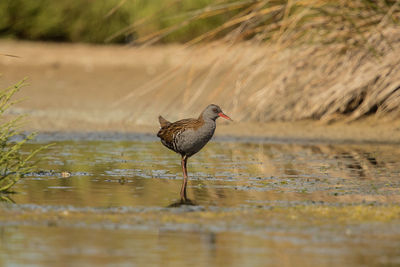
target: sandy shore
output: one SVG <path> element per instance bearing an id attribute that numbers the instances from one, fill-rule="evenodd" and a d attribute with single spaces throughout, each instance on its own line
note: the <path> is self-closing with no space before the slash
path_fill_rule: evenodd
<path id="1" fill-rule="evenodd" d="M 0 56 L 0 87 L 5 88 L 27 76 L 29 84 L 18 93 L 18 97 L 25 98 L 23 102 L 12 108 L 10 116 L 18 114 L 30 114 L 24 129 L 42 132 L 57 131 L 78 132 L 101 131 L 155 133 L 158 127 L 156 114 L 161 113 L 171 120 L 197 114 L 178 112 L 173 115 L 164 113 L 163 109 L 149 111 L 142 107 L 137 107 L 121 100 L 130 95 L 133 88 L 138 88 L 158 75 L 161 71 L 177 68 L 192 51 L 188 49 L 184 50 L 177 46 L 138 48 L 113 46 L 93 46 L 78 44 L 58 44 L 0 41 L 0 53 L 18 55 L 19 58 Z M 242 120 L 231 123 L 220 120 L 216 135 L 245 136 L 254 136 L 258 137 L 329 140 L 353 140 L 357 142 L 400 142 L 400 121 L 386 121 L 374 117 L 350 123 L 325 124 L 315 121 L 255 123 Z M 199 63 L 199 68 L 207 68 L 207 62 L 213 60 L 212 55 Z M 229 110 L 225 109 L 226 114 L 230 114 Z"/>

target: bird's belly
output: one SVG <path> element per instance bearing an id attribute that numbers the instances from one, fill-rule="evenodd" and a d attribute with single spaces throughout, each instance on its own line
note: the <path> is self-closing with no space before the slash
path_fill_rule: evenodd
<path id="1" fill-rule="evenodd" d="M 206 132 L 196 132 L 192 130 L 188 131 L 186 131 L 181 135 L 177 144 L 178 149 L 184 154 L 188 156 L 190 156 L 196 153 L 207 144 L 210 139 L 212 138 L 214 131 L 214 130 Z"/>

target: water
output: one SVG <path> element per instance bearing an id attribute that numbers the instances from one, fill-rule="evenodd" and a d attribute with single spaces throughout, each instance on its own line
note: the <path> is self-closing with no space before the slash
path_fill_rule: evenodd
<path id="1" fill-rule="evenodd" d="M 5 201 L 0 207 L 0 266 L 124 266 L 161 265 L 181 266 L 196 265 L 265 266 L 266 264 L 284 266 L 335 266 L 340 265 L 357 266 L 391 264 L 400 264 L 400 180 L 399 145 L 300 144 L 226 140 L 212 142 L 197 155 L 189 159 L 188 166 L 189 173 L 188 196 L 195 205 L 172 207 L 178 201 L 182 177 L 179 156 L 165 148 L 152 138 L 143 137 L 128 141 L 123 138 L 99 138 L 95 141 L 77 138 L 70 140 L 45 138 L 38 144 L 30 144 L 29 150 L 43 143 L 54 142 L 53 146 L 40 156 L 46 157 L 39 165 L 39 170 L 22 180 L 13 188 L 16 193 L 4 197 Z"/>

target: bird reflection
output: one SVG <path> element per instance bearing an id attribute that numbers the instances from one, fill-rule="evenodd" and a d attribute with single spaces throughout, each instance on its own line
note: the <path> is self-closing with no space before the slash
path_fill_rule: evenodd
<path id="1" fill-rule="evenodd" d="M 173 207 L 190 206 L 197 206 L 197 204 L 193 201 L 187 198 L 185 199 L 181 199 L 178 201 L 174 202 L 167 206 L 168 207 Z"/>

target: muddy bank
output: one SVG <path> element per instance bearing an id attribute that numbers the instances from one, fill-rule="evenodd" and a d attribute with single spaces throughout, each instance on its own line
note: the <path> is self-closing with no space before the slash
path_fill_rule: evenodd
<path id="1" fill-rule="evenodd" d="M 0 57 L 0 87 L 4 88 L 13 84 L 24 77 L 28 77 L 28 86 L 24 87 L 18 96 L 27 99 L 11 110 L 9 116 L 20 114 L 29 114 L 25 130 L 45 132 L 134 132 L 154 134 L 158 130 L 157 117 L 159 113 L 171 120 L 198 115 L 207 103 L 216 102 L 236 121 L 231 124 L 220 120 L 216 136 L 239 136 L 276 138 L 307 140 L 340 140 L 368 142 L 398 142 L 400 138 L 400 122 L 397 120 L 373 117 L 349 123 L 339 122 L 331 124 L 308 120 L 303 120 L 292 122 L 276 122 L 256 123 L 249 117 L 244 116 L 243 104 L 248 100 L 240 91 L 222 89 L 222 85 L 217 81 L 224 72 L 233 66 L 231 61 L 222 61 L 217 58 L 222 53 L 235 53 L 236 49 L 218 46 L 205 50 L 184 49 L 178 46 L 170 46 L 138 48 L 115 46 L 94 46 L 75 44 L 57 44 L 2 41 L 0 43 L 0 52 L 16 55 L 21 58 Z M 244 47 L 242 58 L 247 54 L 256 57 L 266 52 L 264 47 Z M 261 82 L 273 74 L 272 69 L 270 74 L 256 81 Z M 211 65 L 214 72 L 206 74 Z M 186 64 L 191 57 L 193 62 Z M 230 89 L 228 82 L 225 87 Z M 252 106 L 247 104 L 247 109 Z"/>

